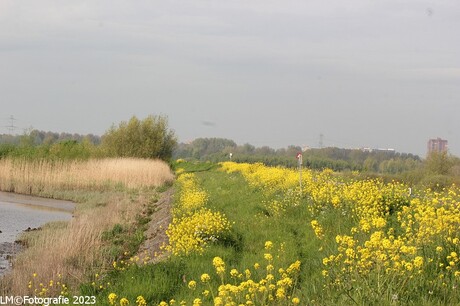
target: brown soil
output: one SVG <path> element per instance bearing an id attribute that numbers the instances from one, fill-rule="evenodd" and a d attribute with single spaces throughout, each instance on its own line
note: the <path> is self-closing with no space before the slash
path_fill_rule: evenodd
<path id="1" fill-rule="evenodd" d="M 162 260 L 168 256 L 161 248 L 163 245 L 168 243 L 168 238 L 165 232 L 172 219 L 172 212 L 171 214 L 174 190 L 173 188 L 170 188 L 162 194 L 160 199 L 156 204 L 156 211 L 152 214 L 152 218 L 148 225 L 149 227 L 145 233 L 146 239 L 141 245 L 137 254 L 140 258 L 140 262 L 157 262 Z"/>

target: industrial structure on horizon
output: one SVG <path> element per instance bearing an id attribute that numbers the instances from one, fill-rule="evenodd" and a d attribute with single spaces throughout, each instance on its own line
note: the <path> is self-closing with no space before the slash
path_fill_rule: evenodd
<path id="1" fill-rule="evenodd" d="M 439 137 L 435 139 L 429 139 L 427 146 L 427 155 L 428 155 L 434 152 L 440 153 L 445 152 L 447 152 L 448 148 L 448 141 L 440 138 Z"/>

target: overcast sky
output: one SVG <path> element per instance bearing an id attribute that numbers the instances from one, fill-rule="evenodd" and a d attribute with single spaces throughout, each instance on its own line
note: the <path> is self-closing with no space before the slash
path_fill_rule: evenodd
<path id="1" fill-rule="evenodd" d="M 126 1 L 0 0 L 0 101 L 2 133 L 7 133 L 8 118 L 13 114 L 15 127 L 59 132 L 103 134 L 109 127 L 135 115 L 142 119 L 150 114 L 165 115 L 181 141 L 189 141 L 199 137 L 222 137 L 257 146 L 267 145 L 276 148 L 295 145 L 317 147 L 322 133 L 324 146 L 390 148 L 403 152 L 425 155 L 427 139 L 437 137 L 448 139 L 451 153 L 460 156 L 460 4 L 458 0 L 428 1 L 403 0 L 367 1 L 250 0 Z"/>

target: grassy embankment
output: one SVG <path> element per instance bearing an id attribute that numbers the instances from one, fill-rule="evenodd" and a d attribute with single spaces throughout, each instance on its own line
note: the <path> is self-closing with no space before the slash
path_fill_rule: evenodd
<path id="1" fill-rule="evenodd" d="M 206 197 L 204 206 L 211 211 L 220 212 L 229 220 L 232 228 L 228 231 L 223 231 L 215 242 L 207 244 L 202 253 L 192 250 L 187 254 L 180 252 L 159 263 L 138 266 L 130 263 L 124 264 L 117 263 L 117 268 L 107 275 L 104 282 L 112 284 L 100 290 L 95 286 L 88 285 L 85 289 L 84 294 L 97 294 L 100 305 L 110 305 L 108 297 L 114 292 L 117 296 L 116 305 L 120 305 L 120 300 L 125 297 L 133 304 L 139 295 L 146 299 L 148 305 L 157 305 L 163 301 L 176 300 L 178 305 L 182 301 L 188 301 L 186 305 L 192 305 L 195 298 L 201 298 L 203 305 L 214 305 L 212 295 L 218 292 L 209 293 L 207 297 L 203 296 L 203 291 L 217 288 L 221 282 L 220 277 L 215 274 L 212 264 L 214 258 L 218 256 L 224 260 L 228 273 L 232 267 L 243 273 L 247 268 L 252 269 L 252 279 L 266 276 L 267 261 L 263 255 L 272 252 L 273 258 L 274 274 L 278 274 L 278 268 L 287 268 L 297 260 L 301 260 L 307 271 L 320 262 L 310 260 L 311 255 L 305 251 L 310 248 L 319 249 L 318 243 L 310 238 L 314 233 L 306 223 L 308 213 L 304 206 L 290 207 L 288 213 L 273 218 L 267 210 L 263 193 L 250 187 L 241 175 L 236 174 L 230 175 L 218 169 L 217 165 L 209 163 L 192 164 L 182 163 L 177 166 L 180 174 L 176 188 L 175 206 L 177 210 L 183 209 L 183 192 L 187 193 L 180 178 L 185 173 L 193 173 L 199 190 L 195 193 L 206 192 Z M 208 273 L 211 278 L 208 284 L 200 284 L 200 278 L 203 273 Z M 271 240 L 274 244 L 272 250 L 268 251 L 264 247 L 265 242 Z M 193 290 L 189 288 L 189 283 L 194 280 L 197 282 L 197 288 Z M 294 290 L 296 296 L 302 297 L 302 292 Z M 260 268 L 254 270 L 254 263 L 260 263 Z M 181 242 L 185 245 L 177 249 L 187 249 L 185 240 Z M 307 281 L 300 277 L 299 282 Z M 280 277 L 275 275 L 276 280 Z"/>
<path id="2" fill-rule="evenodd" d="M 225 299 L 249 305 L 327 305 L 350 304 L 375 305 L 454 305 L 460 303 L 460 295 L 457 291 L 460 277 L 460 238 L 457 231 L 460 226 L 459 193 L 456 187 L 439 192 L 428 190 L 412 191 L 411 196 L 404 184 L 381 182 L 377 180 L 363 180 L 326 171 L 316 172 L 305 169 L 302 177 L 303 189 L 298 190 L 298 173 L 288 169 L 251 165 L 225 164 L 224 171 L 211 164 L 195 164 L 179 163 L 177 167 L 178 178 L 173 222 L 168 229 L 171 240 L 168 248 L 172 254 L 166 260 L 153 264 L 134 264 L 139 261 L 132 250 L 111 266 L 92 266 L 92 271 L 82 275 L 80 293 L 97 296 L 97 305 L 110 305 L 109 297 L 117 305 L 142 305 L 175 304 L 186 301 L 186 305 L 225 305 Z M 117 224 L 102 233 L 113 242 L 123 230 Z M 127 241 L 135 240 L 136 235 L 128 235 Z M 90 279 L 85 284 L 83 275 Z"/>
<path id="3" fill-rule="evenodd" d="M 407 185 L 346 177 L 336 173 L 304 170 L 302 191 L 297 189 L 298 173 L 288 169 L 249 165 L 225 164 L 226 173 L 209 164 L 190 165 L 181 162 L 178 177 L 174 216 L 176 220 L 168 230 L 175 240 L 174 233 L 180 232 L 189 237 L 169 246 L 173 254 L 163 262 L 138 266 L 134 264 L 117 262 L 114 269 L 106 275 L 104 282 L 112 284 L 103 288 L 88 284 L 83 293 L 97 294 L 100 305 L 109 305 L 109 298 L 113 299 L 115 305 L 124 305 L 129 300 L 131 304 L 143 305 L 144 298 L 148 305 L 192 305 L 225 305 L 225 301 L 253 305 L 341 305 L 346 304 L 369 305 L 457 305 L 460 299 L 457 289 L 460 276 L 460 238 L 457 231 L 460 226 L 459 198 L 460 194 L 455 186 L 440 192 L 428 190 L 413 191 L 409 196 Z M 204 208 L 222 214 L 232 225 L 215 236 L 206 234 L 203 224 L 210 225 L 204 217 L 198 225 L 189 217 L 201 212 Z M 188 227 L 179 220 L 191 220 Z M 301 263 L 297 274 L 296 260 Z M 186 174 L 189 169 L 194 175 Z"/>
<path id="4" fill-rule="evenodd" d="M 55 222 L 45 225 L 41 231 L 27 233 L 20 239 L 29 247 L 15 259 L 13 272 L 0 281 L 1 294 L 40 294 L 44 296 L 55 296 L 63 292 L 78 292 L 80 284 L 88 281 L 96 271 L 102 273 L 107 270 L 112 262 L 125 252 L 134 253 L 144 238 L 145 227 L 155 209 L 155 204 L 159 199 L 161 187 L 171 183 L 174 177 L 166 163 L 159 161 L 132 159 L 106 159 L 82 161 L 63 161 L 12 159 L 0 159 L 0 190 L 32 195 L 76 201 L 77 205 L 74 216 L 70 222 Z"/>

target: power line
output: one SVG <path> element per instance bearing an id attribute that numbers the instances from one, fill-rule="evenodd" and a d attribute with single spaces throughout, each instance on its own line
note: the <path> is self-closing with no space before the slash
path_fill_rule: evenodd
<path id="1" fill-rule="evenodd" d="M 16 120 L 12 114 L 8 119 L 9 121 L 9 125 L 5 126 L 8 130 L 9 132 L 9 134 L 13 134 L 13 133 L 18 127 L 13 123 L 18 120 L 17 119 Z"/>

